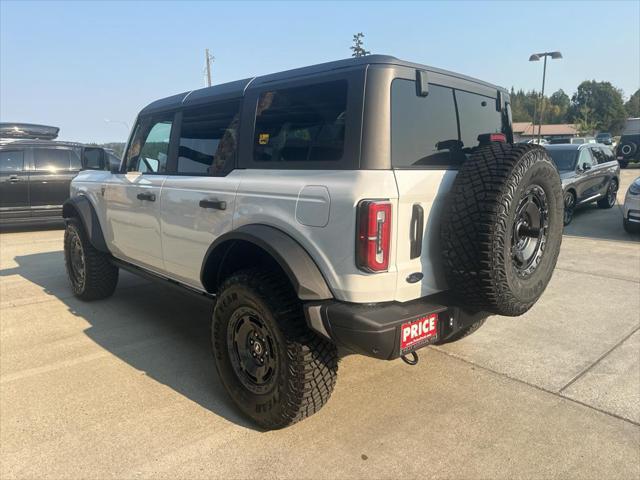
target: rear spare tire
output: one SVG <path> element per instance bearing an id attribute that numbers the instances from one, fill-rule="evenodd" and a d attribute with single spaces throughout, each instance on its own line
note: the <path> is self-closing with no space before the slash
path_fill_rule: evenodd
<path id="1" fill-rule="evenodd" d="M 544 291 L 553 273 L 562 240 L 564 204 L 561 183 L 558 172 L 545 150 L 534 144 L 509 144 L 495 143 L 478 149 L 461 167 L 457 175 L 444 213 L 441 235 L 445 273 L 450 290 L 458 303 L 472 309 L 503 315 L 518 316 L 530 309 Z"/>

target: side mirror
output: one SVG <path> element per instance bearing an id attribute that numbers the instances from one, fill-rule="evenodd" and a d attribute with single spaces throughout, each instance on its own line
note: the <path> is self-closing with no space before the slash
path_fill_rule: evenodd
<path id="1" fill-rule="evenodd" d="M 590 170 L 591 168 L 591 167 L 588 163 L 584 162 L 582 165 L 582 170 L 585 171 Z"/>

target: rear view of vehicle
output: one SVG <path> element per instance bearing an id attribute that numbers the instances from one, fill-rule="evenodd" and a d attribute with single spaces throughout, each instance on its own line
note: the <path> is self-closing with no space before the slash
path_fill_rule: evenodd
<path id="1" fill-rule="evenodd" d="M 384 360 L 400 358 L 415 365 L 420 347 L 454 341 L 477 330 L 490 314 L 519 316 L 535 304 L 551 278 L 561 243 L 563 202 L 559 175 L 542 146 L 513 144 L 508 93 L 504 89 L 464 76 L 383 56 L 369 56 L 293 70 L 185 93 L 152 103 L 140 113 L 119 172 L 84 172 L 73 183 L 74 198 L 65 206 L 68 225 L 65 246 L 67 268 L 75 295 L 85 299 L 104 298 L 114 292 L 120 267 L 216 298 L 211 331 L 215 363 L 221 382 L 240 410 L 264 428 L 282 428 L 315 413 L 328 401 L 337 379 L 338 348 Z"/>
<path id="2" fill-rule="evenodd" d="M 621 168 L 626 168 L 630 162 L 640 162 L 640 118 L 628 118 L 622 136 L 616 150 L 617 158 Z"/>

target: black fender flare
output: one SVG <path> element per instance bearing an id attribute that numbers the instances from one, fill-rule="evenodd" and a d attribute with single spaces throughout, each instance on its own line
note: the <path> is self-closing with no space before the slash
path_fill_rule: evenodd
<path id="1" fill-rule="evenodd" d="M 214 241 L 207 251 L 201 267 L 201 281 L 206 290 L 210 293 L 214 293 L 219 283 L 219 276 L 220 268 L 238 241 L 251 243 L 263 250 L 277 262 L 289 279 L 299 299 L 304 300 L 325 300 L 334 298 L 324 277 L 316 264 L 304 248 L 290 236 L 279 229 L 265 225 L 253 224 L 243 226 L 233 231 L 222 235 Z"/>
<path id="2" fill-rule="evenodd" d="M 70 198 L 63 203 L 63 217 L 67 220 L 74 217 L 79 218 L 91 244 L 98 250 L 103 252 L 110 253 L 106 243 L 102 229 L 95 209 L 88 198 L 83 195 Z"/>

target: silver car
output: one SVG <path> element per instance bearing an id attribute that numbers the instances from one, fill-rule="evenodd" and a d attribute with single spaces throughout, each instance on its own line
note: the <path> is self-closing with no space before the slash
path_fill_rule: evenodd
<path id="1" fill-rule="evenodd" d="M 623 207 L 623 224 L 626 231 L 630 233 L 640 232 L 640 177 L 637 177 L 627 190 Z"/>

